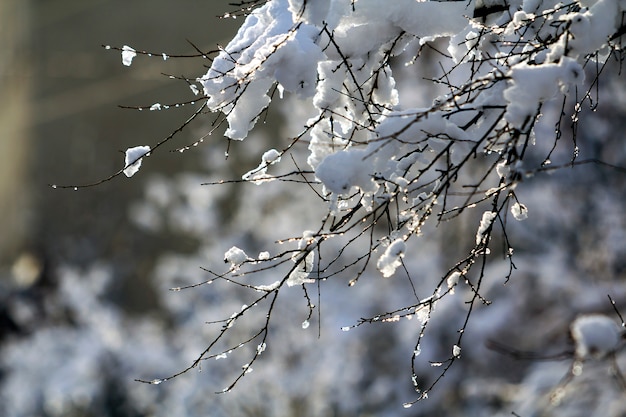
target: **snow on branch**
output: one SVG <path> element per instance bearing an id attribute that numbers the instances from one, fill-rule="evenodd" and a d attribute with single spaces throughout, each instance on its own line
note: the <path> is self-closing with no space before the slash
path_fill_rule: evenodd
<path id="1" fill-rule="evenodd" d="M 236 246 L 224 254 L 230 270 L 214 277 L 263 294 L 253 303 L 221 321 L 224 327 L 188 369 L 160 381 L 172 378 L 225 351 L 215 351 L 217 342 L 242 322 L 243 315 L 266 305 L 262 326 L 235 349 L 255 344 L 264 348 L 251 351 L 251 360 L 229 388 L 242 378 L 264 349 L 275 299 L 290 287 L 303 288 L 310 319 L 313 309 L 306 286 L 349 275 L 348 285 L 355 286 L 361 277 L 375 274 L 411 283 L 415 301 L 343 328 L 348 329 L 368 323 L 391 323 L 417 316 L 420 323 L 412 360 L 412 377 L 418 398 L 405 406 L 425 398 L 461 354 L 464 331 L 476 306 L 491 304 L 482 294 L 493 246 L 510 267 L 505 282 L 514 274 L 513 249 L 507 233 L 507 214 L 520 221 L 528 218 L 528 209 L 518 198 L 517 187 L 536 173 L 543 172 L 552 152 L 531 159 L 537 144 L 553 149 L 566 132 L 572 137 L 571 167 L 577 158 L 576 121 L 584 103 L 593 104 L 590 82 L 585 80 L 585 65 L 595 61 L 597 78 L 611 56 L 622 58 L 620 44 L 626 3 L 614 0 L 534 1 L 484 2 L 474 11 L 474 1 L 357 0 L 275 0 L 239 2 L 239 15 L 247 15 L 236 36 L 212 58 L 209 70 L 195 80 L 204 89 L 204 105 L 228 124 L 225 135 L 230 140 L 244 141 L 270 105 L 289 98 L 288 124 L 301 129 L 299 134 L 262 154 L 259 166 L 243 175 L 242 181 L 263 185 L 268 182 L 293 181 L 312 190 L 327 213 L 305 232 L 297 231 L 278 243 L 284 248 L 254 259 Z M 416 363 L 422 340 L 440 299 L 465 295 L 465 320 L 447 357 L 435 362 L 443 371 L 424 389 L 419 387 Z M 478 228 L 468 234 L 466 256 L 450 261 L 445 274 L 415 285 L 410 267 L 411 255 L 425 241 L 424 234 L 463 217 Z M 598 335 L 582 320 L 572 330 L 582 356 L 615 347 L 615 334 L 608 332 Z M 400 71 L 414 71 L 424 106 L 409 105 L 395 78 Z M 438 61 L 439 74 L 427 80 L 419 75 L 419 66 L 427 56 Z M 128 177 L 137 171 L 143 155 L 129 148 L 125 173 Z M 268 270 L 281 272 L 270 284 L 242 282 Z M 270 176 L 267 171 L 292 164 L 297 168 L 288 174 Z M 124 64 L 129 66 L 137 51 L 127 47 L 121 49 Z M 536 130 L 539 124 L 556 126 L 554 137 Z"/>

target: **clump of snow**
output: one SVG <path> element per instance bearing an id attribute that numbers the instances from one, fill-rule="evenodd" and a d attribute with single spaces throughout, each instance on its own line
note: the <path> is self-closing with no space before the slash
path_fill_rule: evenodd
<path id="1" fill-rule="evenodd" d="M 536 115 L 539 105 L 545 101 L 556 97 L 559 93 L 564 94 L 568 92 L 571 87 L 578 85 L 584 81 L 584 72 L 582 67 L 574 58 L 562 57 L 559 63 L 545 63 L 541 65 L 531 65 L 525 62 L 514 65 L 510 71 L 511 85 L 502 93 L 508 104 L 504 118 L 512 125 L 522 131 Z"/>
<path id="2" fill-rule="evenodd" d="M 623 341 L 624 334 L 623 331 L 617 323 L 606 315 L 596 314 L 584 315 L 579 317 L 573 321 L 570 328 L 572 337 L 575 343 L 576 355 L 578 359 L 601 359 L 614 352 L 618 349 Z"/>
<path id="3" fill-rule="evenodd" d="M 287 286 L 292 286 L 301 285 L 307 283 L 311 283 L 316 282 L 312 279 L 309 279 L 309 277 L 313 267 L 314 257 L 314 252 L 310 251 L 302 260 L 298 261 L 295 258 L 294 261 L 298 262 L 297 265 L 290 274 L 287 281 Z"/>
<path id="4" fill-rule="evenodd" d="M 307 283 L 311 283 L 316 282 L 312 279 L 308 279 L 312 270 L 315 257 L 315 251 L 309 247 L 315 243 L 315 239 L 313 236 L 313 232 L 309 231 L 305 231 L 298 244 L 298 250 L 292 257 L 292 261 L 297 264 L 291 272 L 287 280 L 287 285 L 291 287 L 292 286 L 301 285 Z"/>
<path id="5" fill-rule="evenodd" d="M 340 195 L 345 195 L 349 194 L 352 187 L 357 187 L 364 192 L 374 192 L 378 187 L 371 176 L 369 167 L 372 165 L 365 150 L 361 149 L 353 149 L 338 152 L 330 155 L 325 158 L 316 169 L 316 176 L 324 185 L 327 191 Z"/>
<path id="6" fill-rule="evenodd" d="M 253 183 L 258 185 L 268 181 L 271 181 L 275 178 L 271 175 L 267 174 L 267 170 L 269 166 L 274 164 L 280 162 L 281 156 L 280 152 L 275 149 L 270 149 L 263 154 L 261 164 L 260 162 L 259 166 L 243 175 L 242 179 L 253 182 Z"/>
<path id="7" fill-rule="evenodd" d="M 398 267 L 402 265 L 402 259 L 404 258 L 406 251 L 406 242 L 400 238 L 392 242 L 386 249 L 382 256 L 377 260 L 377 267 L 384 277 L 391 277 L 395 272 Z"/>
<path id="8" fill-rule="evenodd" d="M 455 344 L 453 347 L 452 352 L 454 357 L 456 358 L 460 357 L 461 353 L 461 347 Z"/>
<path id="9" fill-rule="evenodd" d="M 476 243 L 477 245 L 481 243 L 485 235 L 493 223 L 493 222 L 496 217 L 498 213 L 490 211 L 485 211 L 482 216 L 476 235 Z"/>
<path id="10" fill-rule="evenodd" d="M 508 177 L 511 171 L 511 168 L 509 164 L 505 161 L 501 162 L 496 165 L 496 171 L 498 175 L 500 178 L 504 178 Z"/>
<path id="11" fill-rule="evenodd" d="M 425 163 L 447 148 L 453 161 L 457 160 L 457 151 L 461 151 L 470 139 L 469 135 L 457 126 L 436 114 L 430 114 L 426 117 L 422 108 L 408 111 L 391 112 L 381 119 L 381 123 L 373 134 L 368 138 L 370 141 L 367 146 L 353 146 L 328 155 L 329 143 L 321 139 L 310 144 L 311 155 L 308 162 L 314 166 L 321 156 L 321 160 L 315 171 L 316 176 L 324 185 L 327 191 L 340 195 L 348 195 L 354 186 L 364 194 L 375 194 L 380 188 L 374 177 L 383 177 L 398 185 L 407 181 L 402 177 L 407 169 L 414 164 Z M 406 155 L 399 159 L 398 155 Z"/>
<path id="12" fill-rule="evenodd" d="M 123 172 L 127 177 L 131 177 L 138 172 L 141 166 L 143 157 L 148 156 L 151 149 L 149 146 L 138 146 L 136 147 L 128 148 L 125 153 L 125 167 Z"/>
<path id="13" fill-rule="evenodd" d="M 122 53 L 121 53 L 123 65 L 128 66 L 130 66 L 134 57 L 137 55 L 136 51 L 128 45 L 124 45 L 122 49 Z"/>
<path id="14" fill-rule="evenodd" d="M 381 51 L 381 45 L 394 45 L 394 54 L 402 52 L 408 43 L 406 39 L 398 40 L 403 33 L 413 35 L 423 42 L 454 34 L 465 27 L 471 12 L 465 2 L 417 2 L 413 0 L 397 0 L 382 7 L 379 0 L 359 0 L 359 6 L 353 10 L 348 2 L 324 0 L 315 1 L 287 0 L 274 0 L 251 12 L 235 37 L 214 60 L 208 72 L 198 80 L 203 85 L 210 109 L 224 113 L 228 121 L 227 138 L 243 140 L 254 125 L 259 114 L 271 102 L 267 92 L 274 83 L 278 84 L 280 91 L 285 90 L 305 99 L 315 96 L 314 102 L 319 111 L 332 107 L 349 117 L 345 120 L 358 120 L 362 115 L 363 105 L 354 102 L 347 107 L 341 104 L 353 101 L 341 94 L 344 82 L 352 76 L 359 85 L 370 84 L 373 99 L 382 103 L 397 102 L 395 82 L 389 70 L 381 71 L 375 80 L 368 77 L 372 69 L 379 67 L 385 53 Z M 329 32 L 333 34 L 332 43 L 328 36 Z M 349 77 L 347 65 L 352 68 Z"/>
<path id="15" fill-rule="evenodd" d="M 259 114 L 271 102 L 267 92 L 276 81 L 286 90 L 304 97 L 311 97 L 315 92 L 315 86 L 317 78 L 316 62 L 322 58 L 321 48 L 314 42 L 320 30 L 312 26 L 302 25 L 296 31 L 292 31 L 294 23 L 286 0 L 279 0 L 270 2 L 251 12 L 235 37 L 215 59 L 209 71 L 198 80 L 203 86 L 205 93 L 209 97 L 208 104 L 211 109 L 222 111 L 226 114 L 229 126 L 225 134 L 230 139 L 243 140 L 254 125 Z"/>
<path id="16" fill-rule="evenodd" d="M 528 215 L 528 211 L 527 207 L 523 204 L 516 202 L 511 208 L 511 212 L 515 219 L 519 221 L 521 221 L 527 219 Z"/>
<path id="17" fill-rule="evenodd" d="M 461 273 L 457 271 L 454 271 L 447 279 L 447 286 L 450 291 L 451 294 L 454 294 L 455 290 L 454 288 L 457 286 L 461 275 Z"/>
<path id="18" fill-rule="evenodd" d="M 616 33 L 621 23 L 621 15 L 620 11 L 626 10 L 626 3 L 613 0 L 598 0 L 594 1 L 580 1 L 585 7 L 578 12 L 569 13 L 561 18 L 567 20 L 569 24 L 568 30 L 571 36 L 561 37 L 559 43 L 551 48 L 555 49 L 559 47 L 559 52 L 566 52 L 568 56 L 576 58 L 591 54 L 606 45 L 609 38 Z"/>
<path id="19" fill-rule="evenodd" d="M 224 261 L 231 264 L 231 268 L 234 270 L 238 269 L 241 265 L 249 259 L 246 253 L 241 249 L 233 245 L 224 255 Z"/>

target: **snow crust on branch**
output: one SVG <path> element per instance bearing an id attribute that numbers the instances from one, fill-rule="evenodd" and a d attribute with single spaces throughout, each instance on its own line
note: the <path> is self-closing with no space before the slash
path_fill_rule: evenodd
<path id="1" fill-rule="evenodd" d="M 557 125 L 555 143 L 561 135 L 561 125 L 571 107 L 573 121 L 590 92 L 584 93 L 584 65 L 592 59 L 600 62 L 620 47 L 612 38 L 624 30 L 618 18 L 626 9 L 626 2 L 614 0 L 579 0 L 564 4 L 555 0 L 514 0 L 497 5 L 496 10 L 475 10 L 473 1 L 357 0 L 269 0 L 250 12 L 234 39 L 214 57 L 210 69 L 198 80 L 207 98 L 206 106 L 228 124 L 225 134 L 231 140 L 245 140 L 273 99 L 291 99 L 285 113 L 290 127 L 297 126 L 301 132 L 277 149 L 265 151 L 258 166 L 242 176 L 243 181 L 259 184 L 275 180 L 307 184 L 329 209 L 316 230 L 276 242 L 298 245 L 266 259 L 269 265 L 238 273 L 242 263 L 256 264 L 261 258 L 253 260 L 234 246 L 224 257 L 239 276 L 270 270 L 280 265 L 289 271 L 273 284 L 248 287 L 275 297 L 283 286 L 303 286 L 309 283 L 320 283 L 337 274 L 357 270 L 348 285 L 352 287 L 371 265 L 373 252 L 382 253 L 375 262 L 379 273 L 389 278 L 404 264 L 411 239 L 430 232 L 429 225 L 439 226 L 470 211 L 481 217 L 470 220 L 478 226 L 466 256 L 449 266 L 428 297 L 418 299 L 418 303 L 342 327 L 346 331 L 363 323 L 395 321 L 415 316 L 423 325 L 413 352 L 420 352 L 420 342 L 438 300 L 464 287 L 472 288 L 466 324 L 477 302 L 490 303 L 480 294 L 494 230 L 508 228 L 505 212 L 509 207 L 515 220 L 526 220 L 529 209 L 517 199 L 516 185 L 544 167 L 525 158 L 535 144 L 545 140 L 546 132 L 536 134 L 538 122 Z M 411 66 L 429 46 L 442 67 L 428 87 L 416 89 L 426 99 L 418 106 L 403 100 L 394 76 L 398 62 Z M 604 323 L 595 330 L 583 321 L 573 324 L 572 331 L 580 358 L 617 348 L 615 336 Z M 287 153 L 297 169 L 288 174 L 267 175 L 268 167 L 288 161 Z M 507 280 L 513 273 L 512 250 L 507 233 L 502 233 L 502 244 L 510 264 Z M 461 355 L 461 339 L 453 348 L 451 362 Z M 295 156 L 305 158 L 310 169 L 302 169 Z M 560 111 L 541 112 L 554 103 L 561 105 Z M 426 398 L 431 387 L 420 391 L 419 399 Z M 357 260 L 343 264 L 343 256 L 353 256 Z M 298 153 L 304 144 L 308 150 L 304 157 Z M 407 274 L 417 300 L 418 290 Z M 494 2 L 484 2 L 480 7 L 490 8 Z M 235 324 L 238 312 L 228 323 Z"/>
<path id="2" fill-rule="evenodd" d="M 125 153 L 125 166 L 124 173 L 127 177 L 131 177 L 138 172 L 141 166 L 143 157 L 149 155 L 151 148 L 148 146 L 135 146 L 137 147 L 128 148 Z"/>
<path id="3" fill-rule="evenodd" d="M 245 262 L 250 259 L 246 253 L 241 249 L 235 246 L 234 246 L 224 253 L 224 261 L 231 264 L 231 269 L 236 270 Z"/>
<path id="4" fill-rule="evenodd" d="M 380 270 L 384 277 L 391 277 L 395 272 L 398 267 L 402 265 L 402 258 L 404 258 L 406 251 L 406 245 L 403 239 L 395 239 L 387 248 L 383 254 L 379 259 L 377 263 L 378 270 Z"/>
<path id="5" fill-rule="evenodd" d="M 473 18 L 474 2 L 435 2 L 363 0 L 356 2 L 345 0 L 274 0 L 251 12 L 233 40 L 220 52 L 205 75 L 198 79 L 209 98 L 207 104 L 212 111 L 223 113 L 228 123 L 226 137 L 242 141 L 271 102 L 270 91 L 274 85 L 300 99 L 312 102 L 314 110 L 301 120 L 309 146 L 308 162 L 328 192 L 340 196 L 352 193 L 354 188 L 372 202 L 381 191 L 381 181 L 403 184 L 402 173 L 409 167 L 427 166 L 443 152 L 451 156 L 453 163 L 462 163 L 473 152 L 509 151 L 507 131 L 531 129 L 543 103 L 571 92 L 585 81 L 582 62 L 590 53 L 601 60 L 597 50 L 607 52 L 609 39 L 620 27 L 618 16 L 626 6 L 616 0 L 584 0 L 567 5 L 558 2 L 514 1 L 508 4 L 509 13 L 490 14 L 487 24 Z M 493 55 L 489 67 L 475 74 L 477 85 L 460 85 L 459 95 L 464 89 L 475 94 L 468 103 L 459 103 L 456 96 L 433 97 L 432 107 L 402 109 L 389 59 L 402 53 L 415 39 L 421 44 L 443 37 L 450 38 L 448 48 L 454 62 L 459 65 Z M 519 33 L 536 31 L 536 42 L 518 43 Z M 490 130 L 501 132 L 498 140 L 488 140 L 475 146 L 473 142 L 484 139 Z M 247 179 L 264 179 L 263 166 L 248 174 Z M 466 115 L 476 114 L 476 118 L 468 124 L 468 117 L 455 116 L 455 112 Z M 532 26 L 535 19 L 546 23 Z M 541 45 L 541 39 L 555 39 Z"/>
<path id="6" fill-rule="evenodd" d="M 136 51 L 131 47 L 127 45 L 124 45 L 122 49 L 122 54 L 121 52 L 123 66 L 124 65 L 129 67 L 132 63 L 133 58 L 137 55 Z"/>
<path id="7" fill-rule="evenodd" d="M 444 3 L 419 3 L 412 0 L 401 0 L 384 4 L 377 0 L 361 0 L 353 13 L 350 1 L 328 1 L 312 2 L 273 0 L 250 14 L 236 36 L 216 58 L 208 72 L 198 80 L 203 85 L 210 109 L 226 113 L 229 126 L 225 136 L 239 140 L 244 139 L 254 125 L 259 114 L 271 102 L 267 92 L 274 83 L 304 99 L 315 96 L 314 102 L 321 108 L 335 107 L 341 99 L 339 92 L 347 74 L 348 68 L 339 68 L 345 58 L 363 67 L 358 71 L 362 80 L 379 62 L 381 46 L 390 43 L 404 32 L 426 39 L 432 39 L 453 34 L 465 26 L 465 5 L 460 2 Z M 395 95 L 393 78 L 389 75 L 387 86 L 377 94 L 384 96 Z M 327 33 L 334 33 L 333 39 L 339 47 L 325 47 L 329 41 Z M 404 42 L 398 46 L 398 53 L 406 46 Z M 336 74 L 329 77 L 329 70 Z"/>

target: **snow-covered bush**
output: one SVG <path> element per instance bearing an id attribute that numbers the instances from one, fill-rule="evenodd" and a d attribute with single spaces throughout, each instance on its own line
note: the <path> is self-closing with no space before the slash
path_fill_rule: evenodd
<path id="1" fill-rule="evenodd" d="M 241 181 L 213 180 L 213 189 L 251 183 L 240 205 L 250 210 L 232 210 L 231 219 L 249 229 L 225 244 L 219 258 L 226 261 L 224 269 L 206 268 L 203 280 L 196 273 L 183 273 L 179 260 L 162 260 L 157 274 L 170 281 L 174 274 L 185 278 L 169 286 L 185 295 L 213 282 L 233 287 L 244 302 L 230 303 L 227 316 L 197 315 L 186 302 L 163 299 L 175 317 L 197 317 L 183 323 L 201 328 L 206 320 L 217 326 L 186 368 L 143 381 L 158 385 L 213 360 L 238 355 L 238 370 L 223 387 L 228 392 L 259 364 L 254 363 L 285 343 L 273 336 L 273 322 L 285 320 L 278 302 L 299 290 L 304 301 L 289 314 L 305 330 L 313 320 L 322 320 L 330 303 L 354 310 L 352 322 L 337 324 L 347 331 L 365 325 L 405 326 L 398 336 L 408 350 L 406 375 L 397 378 L 412 382 L 413 398 L 402 397 L 406 408 L 436 392 L 433 388 L 447 379 L 467 356 L 484 354 L 473 341 L 471 322 L 489 323 L 482 331 L 506 328 L 497 316 L 497 297 L 508 299 L 497 286 L 516 279 L 515 268 L 534 266 L 526 257 L 517 261 L 512 231 L 523 236 L 526 225 L 546 203 L 532 200 L 546 197 L 527 190 L 527 186 L 565 168 L 596 163 L 607 173 L 620 172 L 618 159 L 603 160 L 594 154 L 599 142 L 581 129 L 587 108 L 596 109 L 602 72 L 621 59 L 621 39 L 626 3 L 615 0 L 446 2 L 405 0 L 259 0 L 242 2 L 236 14 L 246 17 L 238 33 L 226 47 L 199 55 L 210 61 L 208 71 L 186 79 L 195 95 L 196 110 L 179 129 L 157 144 L 129 148 L 122 172 L 128 177 L 149 166 L 149 155 L 158 152 L 190 123 L 200 124 L 209 111 L 216 118 L 194 145 L 202 143 L 217 126 L 224 124 L 229 151 L 243 140 L 255 154 L 257 167 L 241 173 Z M 211 218 L 219 194 L 210 202 L 190 195 L 190 205 L 170 221 L 201 241 L 202 253 L 215 254 L 220 239 L 206 235 L 225 226 Z M 277 105 L 285 122 L 284 136 L 268 141 L 254 135 L 258 122 Z M 138 207 L 133 215 L 146 227 L 161 227 L 154 205 Z M 119 48 L 125 66 L 136 56 L 149 54 L 126 46 Z M 567 275 L 560 284 L 546 279 L 541 288 L 569 286 Z M 324 291 L 339 284 L 345 287 L 339 298 Z M 201 257 L 190 257 L 187 269 L 203 264 Z M 553 267 L 562 275 L 568 261 Z M 145 109 L 161 110 L 155 103 Z"/>

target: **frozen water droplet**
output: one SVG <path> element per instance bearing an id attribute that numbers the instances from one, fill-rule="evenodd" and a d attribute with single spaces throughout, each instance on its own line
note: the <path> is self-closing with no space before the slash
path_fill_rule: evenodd
<path id="1" fill-rule="evenodd" d="M 310 326 L 310 322 L 307 320 L 306 320 L 302 322 L 302 329 L 306 329 Z"/>
<path id="2" fill-rule="evenodd" d="M 150 383 L 154 385 L 158 385 L 162 383 L 163 382 L 165 381 L 162 379 L 153 379 Z"/>
<path id="3" fill-rule="evenodd" d="M 404 403 L 403 406 L 405 408 L 411 408 L 413 404 L 411 403 Z"/>
<path id="4" fill-rule="evenodd" d="M 345 326 L 340 329 L 345 332 L 346 332 L 350 330 L 350 327 L 349 326 Z"/>

